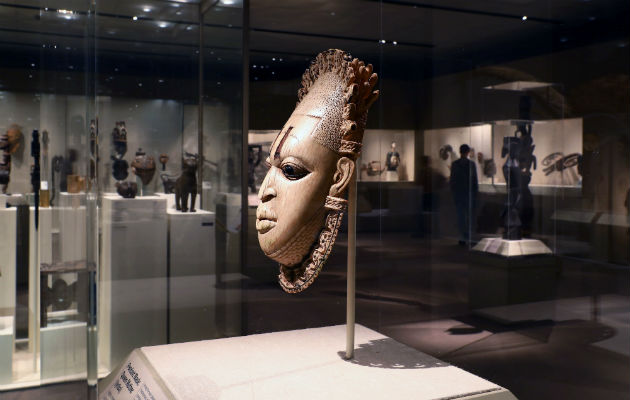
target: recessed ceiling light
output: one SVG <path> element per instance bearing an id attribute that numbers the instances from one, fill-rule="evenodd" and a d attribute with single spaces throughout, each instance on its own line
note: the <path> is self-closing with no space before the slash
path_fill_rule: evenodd
<path id="1" fill-rule="evenodd" d="M 147 12 L 151 12 L 151 8 L 147 7 L 145 7 L 144 6 L 143 11 L 149 13 Z"/>

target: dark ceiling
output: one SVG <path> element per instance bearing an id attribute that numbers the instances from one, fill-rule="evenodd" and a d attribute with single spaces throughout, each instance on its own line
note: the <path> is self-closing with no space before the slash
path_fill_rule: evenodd
<path id="1" fill-rule="evenodd" d="M 620 46 L 628 46 L 630 3 L 626 0 L 490 0 L 486 1 L 436 0 L 250 0 L 250 63 L 252 79 L 263 80 L 293 78 L 302 72 L 313 55 L 327 48 L 341 48 L 395 73 L 432 76 L 482 65 L 490 65 L 515 59 L 603 41 L 618 40 Z M 96 71 L 98 92 L 125 93 L 125 86 L 141 84 L 146 79 L 145 89 L 158 81 L 171 91 L 178 91 L 183 81 L 193 82 L 197 75 L 199 44 L 199 12 L 201 5 L 198 1 L 136 0 L 96 0 L 95 9 L 89 10 L 90 0 L 11 0 L 0 2 L 0 64 L 4 77 L 0 76 L 0 88 L 28 91 L 30 78 L 40 90 L 83 92 L 88 84 L 83 71 Z M 241 76 L 242 44 L 242 0 L 213 0 L 203 18 L 203 49 L 206 79 L 216 81 L 237 79 Z M 49 86 L 50 74 L 54 75 L 55 85 Z M 157 95 L 149 90 L 146 95 Z"/>

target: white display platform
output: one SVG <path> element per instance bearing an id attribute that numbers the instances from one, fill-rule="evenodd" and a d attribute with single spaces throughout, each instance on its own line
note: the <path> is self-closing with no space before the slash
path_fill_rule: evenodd
<path id="1" fill-rule="evenodd" d="M 17 215 L 16 208 L 0 208 L 0 316 L 15 313 L 16 291 L 16 231 Z"/>
<path id="2" fill-rule="evenodd" d="M 13 322 L 14 318 L 13 316 L 0 317 L 0 384 L 7 384 L 11 383 L 12 379 L 13 347 L 14 349 L 14 326 Z"/>
<path id="3" fill-rule="evenodd" d="M 215 255 L 215 230 L 216 226 L 215 213 L 197 209 L 196 212 L 182 212 L 169 207 L 168 212 L 169 231 L 169 343 L 175 343 L 196 340 L 212 337 L 216 337 L 217 332 L 215 320 L 216 299 L 215 276 L 216 272 Z"/>
<path id="4" fill-rule="evenodd" d="M 99 371 L 106 374 L 116 366 L 136 347 L 166 343 L 167 335 L 167 223 L 166 200 L 157 196 L 137 197 L 133 199 L 125 199 L 117 195 L 106 194 L 102 200 L 102 242 L 98 313 Z"/>
<path id="5" fill-rule="evenodd" d="M 19 203 L 20 204 L 26 204 L 26 198 L 20 194 L 6 195 L 8 194 L 0 194 L 0 209 L 3 209 L 7 207 L 7 203 L 8 203 L 15 206 Z"/>
<path id="6" fill-rule="evenodd" d="M 41 344 L 41 377 L 42 381 L 55 378 L 72 376 L 81 374 L 85 375 L 87 370 L 87 324 L 84 322 L 68 321 L 63 323 L 53 324 L 40 329 Z"/>
<path id="7" fill-rule="evenodd" d="M 509 257 L 533 255 L 548 254 L 552 254 L 552 252 L 542 241 L 535 239 L 508 240 L 498 237 L 492 238 L 483 238 L 478 244 L 473 247 L 473 250 L 501 255 L 502 256 Z"/>
<path id="8" fill-rule="evenodd" d="M 345 325 L 328 327 L 143 348 L 134 351 L 118 371 L 107 378 L 99 387 L 99 400 L 123 400 L 140 398 L 205 400 L 210 399 L 328 399 L 428 399 L 463 399 L 512 400 L 516 399 L 509 391 L 495 384 L 406 346 L 361 325 L 356 326 L 356 344 L 355 358 L 349 361 L 343 359 L 345 344 Z"/>

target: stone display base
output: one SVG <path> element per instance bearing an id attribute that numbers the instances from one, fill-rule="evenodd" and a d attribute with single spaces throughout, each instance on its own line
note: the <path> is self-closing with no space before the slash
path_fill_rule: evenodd
<path id="1" fill-rule="evenodd" d="M 87 326 L 85 322 L 68 321 L 63 323 L 53 324 L 40 329 L 41 345 L 41 380 L 72 376 L 79 374 L 85 375 L 87 370 Z"/>
<path id="2" fill-rule="evenodd" d="M 547 300 L 554 298 L 560 270 L 560 262 L 543 243 L 537 240 L 531 240 L 510 241 L 497 238 L 482 240 L 470 254 L 469 275 L 469 305 L 471 309 L 476 310 L 480 308 L 524 303 Z"/>
<path id="3" fill-rule="evenodd" d="M 492 238 L 483 238 L 478 244 L 473 247 L 473 250 L 497 254 L 506 257 L 525 256 L 529 255 L 548 254 L 552 254 L 552 252 L 541 240 L 534 239 L 508 240 L 498 237 Z"/>
<path id="4" fill-rule="evenodd" d="M 99 386 L 99 400 L 117 400 L 143 398 L 168 399 L 293 399 L 398 399 L 463 399 L 512 400 L 516 399 L 508 390 L 465 371 L 408 347 L 365 327 L 357 325 L 355 359 L 343 360 L 345 341 L 345 325 L 336 326 L 152 347 L 137 348 L 115 373 L 106 378 Z"/>

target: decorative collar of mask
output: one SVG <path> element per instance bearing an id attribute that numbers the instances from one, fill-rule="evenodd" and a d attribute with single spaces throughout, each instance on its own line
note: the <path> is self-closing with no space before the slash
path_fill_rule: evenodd
<path id="1" fill-rule="evenodd" d="M 312 117 L 318 121 L 309 135 L 317 143 L 335 153 L 339 159 L 348 158 L 353 167 L 360 154 L 369 107 L 377 100 L 379 93 L 374 87 L 378 79 L 371 64 L 367 65 L 342 50 L 332 49 L 319 54 L 302 76 L 302 86 L 298 92 L 298 102 L 293 115 Z M 327 196 L 321 206 L 321 214 L 304 224 L 296 234 L 297 239 L 271 253 L 265 254 L 280 263 L 279 282 L 283 290 L 289 293 L 298 293 L 310 286 L 317 277 L 331 252 L 347 205 L 344 186 L 343 192 Z M 282 143 L 290 133 L 285 130 L 286 125 L 275 140 Z M 317 238 L 310 245 L 304 241 L 313 237 Z M 314 232 L 314 235 L 302 235 L 306 231 Z M 264 215 L 267 210 L 259 208 L 259 212 Z"/>

